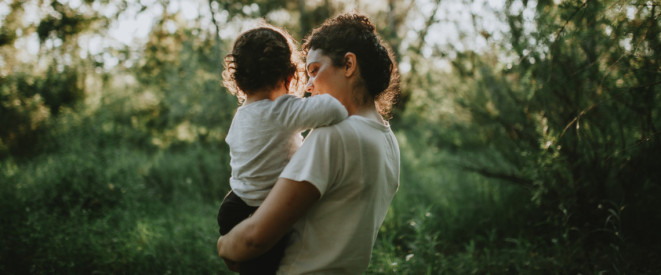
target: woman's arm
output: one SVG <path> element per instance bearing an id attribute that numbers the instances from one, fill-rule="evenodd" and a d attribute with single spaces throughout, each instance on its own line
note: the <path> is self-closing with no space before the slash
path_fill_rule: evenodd
<path id="1" fill-rule="evenodd" d="M 301 182 L 280 178 L 275 185 L 265 200 L 253 215 L 236 226 L 227 234 L 217 240 L 218 255 L 224 259 L 236 262 L 241 262 L 258 256 L 265 252 L 278 242 L 292 227 L 295 222 L 319 199 L 320 193 L 315 186 L 305 181 Z"/>

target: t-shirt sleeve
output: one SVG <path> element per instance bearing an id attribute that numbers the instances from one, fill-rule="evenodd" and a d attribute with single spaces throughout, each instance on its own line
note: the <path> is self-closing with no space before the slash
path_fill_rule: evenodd
<path id="1" fill-rule="evenodd" d="M 307 129 L 330 125 L 337 123 L 348 117 L 348 113 L 345 107 L 335 98 L 328 94 L 324 94 L 307 98 L 298 98 L 291 96 L 286 97 L 280 104 L 276 120 L 281 122 L 287 128 L 301 131 Z"/>
<path id="2" fill-rule="evenodd" d="M 333 126 L 329 127 L 324 127 L 313 130 L 307 137 L 302 145 L 292 157 L 290 161 L 280 175 L 280 177 L 296 181 L 307 181 L 317 188 L 322 196 L 337 180 L 337 175 L 341 174 L 343 154 L 341 137 L 337 133 Z"/>

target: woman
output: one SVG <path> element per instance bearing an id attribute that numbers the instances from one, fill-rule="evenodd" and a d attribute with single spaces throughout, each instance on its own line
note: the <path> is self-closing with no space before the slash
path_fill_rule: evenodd
<path id="1" fill-rule="evenodd" d="M 264 23 L 260 27 L 249 30 L 241 34 L 235 42 L 231 53 L 226 56 L 223 74 L 224 84 L 232 94 L 236 95 L 243 103 L 237 110 L 226 138 L 230 153 L 231 176 L 230 181 L 231 190 L 223 200 L 217 216 L 220 235 L 226 234 L 238 223 L 252 214 L 264 200 L 288 162 L 290 158 L 301 144 L 303 130 L 339 122 L 347 117 L 347 112 L 341 103 L 330 95 L 302 98 L 290 94 L 290 90 L 294 92 L 299 91 L 298 73 L 303 73 L 298 68 L 298 53 L 291 37 L 287 32 Z M 286 238 L 266 253 L 241 264 L 239 269 L 241 274 L 275 274 L 286 245 Z"/>
<path id="2" fill-rule="evenodd" d="M 253 215 L 238 225 L 226 235 L 217 240 L 218 255 L 227 261 L 242 262 L 257 256 L 267 250 L 293 228 L 289 245 L 279 267 L 278 274 L 330 273 L 357 274 L 364 272 L 367 268 L 376 236 L 399 184 L 399 150 L 395 137 L 382 116 L 392 104 L 393 95 L 397 92 L 397 73 L 392 53 L 378 37 L 373 26 L 367 17 L 355 14 L 343 14 L 328 20 L 310 34 L 302 48 L 307 52 L 306 68 L 309 78 L 306 90 L 313 95 L 329 94 L 339 100 L 348 111 L 350 117 L 333 126 L 318 128 L 310 133 L 299 150 L 294 155 L 266 199 Z"/>

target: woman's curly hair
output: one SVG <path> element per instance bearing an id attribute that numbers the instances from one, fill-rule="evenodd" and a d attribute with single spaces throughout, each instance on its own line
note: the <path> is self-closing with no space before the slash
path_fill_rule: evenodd
<path id="1" fill-rule="evenodd" d="M 225 67 L 222 73 L 223 85 L 234 95 L 238 97 L 240 102 L 244 100 L 247 95 L 263 89 L 273 89 L 283 80 L 289 92 L 298 95 L 302 94 L 302 86 L 299 81 L 303 79 L 304 71 L 302 67 L 301 56 L 292 37 L 285 31 L 262 22 L 260 27 L 242 33 L 235 42 L 231 53 L 224 56 Z M 291 78 L 291 82 L 287 81 Z"/>
<path id="2" fill-rule="evenodd" d="M 346 53 L 351 52 L 355 54 L 359 67 L 360 74 L 370 96 L 362 100 L 374 100 L 380 113 L 387 117 L 399 91 L 399 75 L 395 58 L 392 50 L 377 34 L 374 26 L 366 16 L 353 13 L 347 13 L 328 19 L 320 26 L 312 31 L 304 41 L 303 50 L 305 54 L 313 49 L 320 50 L 332 60 L 334 66 L 344 66 L 344 57 Z"/>

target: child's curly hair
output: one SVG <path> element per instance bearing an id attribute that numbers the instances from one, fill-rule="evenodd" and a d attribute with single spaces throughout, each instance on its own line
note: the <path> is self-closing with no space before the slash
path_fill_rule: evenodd
<path id="1" fill-rule="evenodd" d="M 269 89 L 274 88 L 283 80 L 289 92 L 300 96 L 302 92 L 301 80 L 304 79 L 304 71 L 302 67 L 301 54 L 297 49 L 294 39 L 285 31 L 265 23 L 259 27 L 242 33 L 234 43 L 232 52 L 224 57 L 225 67 L 222 73 L 223 85 L 242 102 L 247 95 L 262 89 Z"/>

